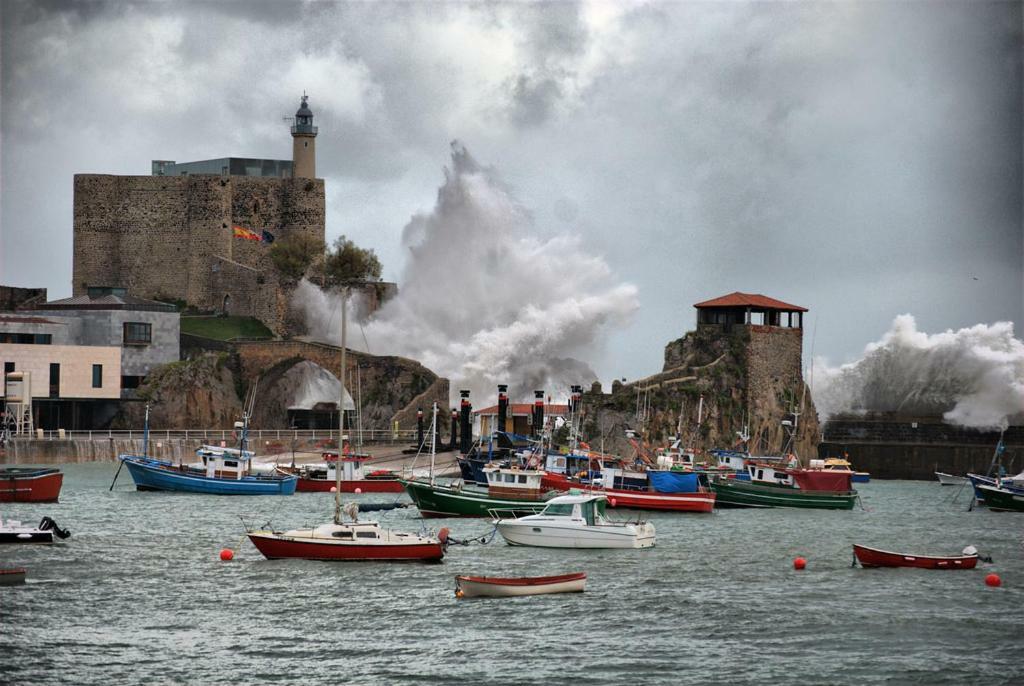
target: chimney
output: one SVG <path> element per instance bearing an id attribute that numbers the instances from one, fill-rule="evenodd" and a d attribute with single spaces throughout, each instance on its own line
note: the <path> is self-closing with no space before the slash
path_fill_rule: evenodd
<path id="1" fill-rule="evenodd" d="M 424 417 L 422 408 L 417 408 L 417 446 L 421 448 L 424 444 Z"/>
<path id="2" fill-rule="evenodd" d="M 536 390 L 533 414 L 533 434 L 539 436 L 542 434 L 544 422 L 544 390 Z"/>
<path id="3" fill-rule="evenodd" d="M 498 408 L 497 423 L 492 432 L 497 431 L 506 432 L 508 399 L 507 394 L 507 385 L 498 385 Z"/>
<path id="4" fill-rule="evenodd" d="M 470 390 L 460 390 L 461 401 L 460 406 L 460 452 L 465 455 L 470 451 L 472 442 L 471 427 L 471 413 L 472 407 L 469 400 Z"/>
<path id="5" fill-rule="evenodd" d="M 458 445 L 459 421 L 459 414 L 457 410 L 453 409 L 452 408 L 451 415 L 450 451 L 455 451 Z"/>

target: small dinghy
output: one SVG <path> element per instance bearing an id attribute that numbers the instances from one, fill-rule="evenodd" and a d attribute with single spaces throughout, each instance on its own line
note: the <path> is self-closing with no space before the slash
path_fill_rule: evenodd
<path id="1" fill-rule="evenodd" d="M 14 520 L 0 521 L 0 544 L 9 543 L 53 543 L 55 533 L 58 538 L 65 539 L 70 536 L 70 532 L 61 528 L 49 517 L 43 517 L 38 526 L 34 527 L 28 526 L 19 521 Z"/>
<path id="2" fill-rule="evenodd" d="M 27 570 L 24 568 L 0 568 L 0 586 L 20 585 L 25 583 Z"/>
<path id="3" fill-rule="evenodd" d="M 968 483 L 967 477 L 962 476 L 958 476 L 936 471 L 934 473 L 941 486 L 959 486 Z"/>
<path id="4" fill-rule="evenodd" d="M 959 556 L 937 556 L 915 555 L 885 551 L 855 544 L 853 549 L 856 560 L 865 568 L 886 567 L 905 567 L 929 569 L 974 569 L 979 559 L 978 551 L 972 546 L 967 546 Z M 986 562 L 991 560 L 985 557 Z"/>
<path id="5" fill-rule="evenodd" d="M 511 597 L 559 593 L 584 592 L 586 582 L 586 573 L 572 573 L 558 576 L 505 578 L 491 577 L 456 576 L 456 589 L 455 594 L 457 598 L 486 597 Z"/>

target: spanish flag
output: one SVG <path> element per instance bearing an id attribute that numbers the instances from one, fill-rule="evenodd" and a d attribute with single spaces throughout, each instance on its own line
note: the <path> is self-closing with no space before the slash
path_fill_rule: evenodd
<path id="1" fill-rule="evenodd" d="M 262 237 L 257 233 L 249 229 L 237 225 L 233 227 L 233 234 L 235 238 L 243 238 L 241 239 L 260 241 Z"/>

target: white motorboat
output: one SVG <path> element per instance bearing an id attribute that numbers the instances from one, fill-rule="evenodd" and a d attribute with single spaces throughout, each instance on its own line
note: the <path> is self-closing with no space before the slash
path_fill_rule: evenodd
<path id="1" fill-rule="evenodd" d="M 54 543 L 54 535 L 60 538 L 64 539 L 70 536 L 69 532 L 61 528 L 49 517 L 44 516 L 37 527 L 26 525 L 19 521 L 13 520 L 0 521 L 0 544 L 7 543 Z"/>
<path id="2" fill-rule="evenodd" d="M 968 482 L 968 478 L 961 476 L 956 476 L 940 472 L 934 472 L 941 485 L 946 486 L 957 486 L 962 485 Z"/>
<path id="3" fill-rule="evenodd" d="M 495 524 L 498 531 L 509 545 L 560 548 L 646 548 L 655 546 L 655 526 L 649 522 L 617 522 L 608 520 L 605 516 L 606 497 L 602 495 L 568 495 L 552 498 L 540 513 L 514 519 L 496 519 Z"/>

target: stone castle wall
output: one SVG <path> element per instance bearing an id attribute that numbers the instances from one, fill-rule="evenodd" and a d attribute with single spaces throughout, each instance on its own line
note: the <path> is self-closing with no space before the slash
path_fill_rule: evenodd
<path id="1" fill-rule="evenodd" d="M 281 332 L 284 322 L 281 289 L 265 243 L 233 238 L 233 226 L 240 225 L 259 233 L 267 229 L 278 239 L 302 233 L 324 241 L 325 233 L 324 180 L 234 176 L 196 175 L 173 177 L 78 174 L 74 180 L 74 241 L 73 294 L 82 295 L 90 285 L 126 287 L 135 296 L 167 301 L 183 301 L 202 310 L 223 311 L 226 303 L 229 314 L 257 316 L 274 331 Z"/>

